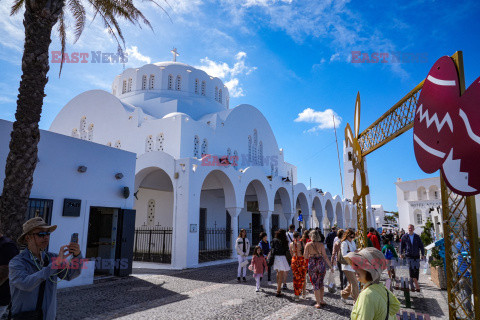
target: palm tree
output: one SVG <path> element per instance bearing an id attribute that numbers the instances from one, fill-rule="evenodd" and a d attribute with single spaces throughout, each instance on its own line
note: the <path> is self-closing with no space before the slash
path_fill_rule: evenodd
<path id="1" fill-rule="evenodd" d="M 116 40 L 120 53 L 123 53 L 121 44 L 125 47 L 125 41 L 117 19 L 122 18 L 135 25 L 143 24 L 151 28 L 151 24 L 141 11 L 136 8 L 131 0 L 15 0 L 11 10 L 11 15 L 17 14 L 24 6 L 25 10 L 23 23 L 25 30 L 24 52 L 22 59 L 22 72 L 17 103 L 17 108 L 11 134 L 10 149 L 6 162 L 4 185 L 0 201 L 0 232 L 16 240 L 21 231 L 28 205 L 28 201 L 33 182 L 33 176 L 37 162 L 37 147 L 40 137 L 39 124 L 45 95 L 44 90 L 48 80 L 47 74 L 49 70 L 49 46 L 51 42 L 52 29 L 57 23 L 61 45 L 62 57 L 65 50 L 66 36 L 65 16 L 69 13 L 73 16 L 75 23 L 74 27 L 75 41 L 80 37 L 86 22 L 85 2 L 92 6 L 95 14 L 94 18 L 98 15 L 103 22 L 110 35 Z M 154 0 L 147 0 L 158 6 L 163 10 Z"/>

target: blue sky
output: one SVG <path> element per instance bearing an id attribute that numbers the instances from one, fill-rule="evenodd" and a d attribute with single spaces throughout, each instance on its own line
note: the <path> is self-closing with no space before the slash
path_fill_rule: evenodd
<path id="1" fill-rule="evenodd" d="M 134 1 L 152 23 L 154 31 L 122 23 L 129 60 L 125 67 L 137 67 L 150 62 L 171 60 L 170 50 L 175 46 L 180 53 L 178 61 L 202 68 L 213 75 L 221 77 L 231 90 L 230 106 L 248 102 L 260 109 L 268 119 L 288 162 L 297 165 L 299 178 L 308 187 L 310 177 L 313 186 L 341 195 L 337 156 L 331 120 L 332 111 L 339 117 L 338 136 L 343 139 L 345 124 L 353 122 L 354 104 L 357 91 L 361 94 L 361 131 L 368 126 L 424 78 L 435 61 L 443 55 L 451 55 L 457 50 L 463 50 L 467 86 L 480 75 L 480 44 L 478 36 L 480 32 L 480 3 L 476 1 L 401 1 L 247 0 L 168 0 L 168 4 L 162 2 L 170 18 L 158 8 L 144 2 Z M 367 157 L 372 204 L 383 204 L 387 210 L 396 210 L 395 180 L 399 177 L 406 180 L 430 177 L 418 168 L 413 153 L 412 135 L 410 131 Z M 122 64 L 65 64 L 59 79 L 59 64 L 51 64 L 41 124 L 41 129 L 47 129 L 60 109 L 77 94 L 92 89 L 109 90 L 114 77 L 123 71 Z M 23 43 L 22 15 L 9 17 L 11 1 L 0 1 L 0 70 L 0 119 L 14 120 L 16 96 L 21 73 L 20 65 Z M 116 44 L 107 34 L 98 19 L 91 23 L 92 11 L 86 3 L 89 21 L 79 41 L 73 43 L 72 29 L 68 32 L 67 52 L 116 52 Z M 351 63 L 351 51 L 388 53 L 397 52 L 427 55 L 427 62 L 408 63 Z M 55 32 L 49 51 L 60 50 L 59 41 Z"/>

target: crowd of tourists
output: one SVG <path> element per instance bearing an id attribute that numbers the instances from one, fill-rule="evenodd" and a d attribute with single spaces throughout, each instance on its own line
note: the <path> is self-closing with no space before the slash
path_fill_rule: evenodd
<path id="1" fill-rule="evenodd" d="M 418 289 L 420 259 L 424 259 L 425 251 L 421 238 L 414 232 L 414 225 L 409 225 L 407 234 L 402 230 L 397 232 L 385 231 L 380 234 L 374 228 L 370 228 L 367 237 L 367 248 L 359 250 L 359 233 L 351 229 L 338 229 L 334 226 L 325 238 L 319 228 L 307 230 L 295 229 L 295 225 L 291 224 L 288 231 L 281 229 L 276 231 L 272 241 L 268 242 L 268 236 L 264 231 L 260 235 L 260 241 L 254 249 L 251 262 L 248 261 L 250 246 L 246 231 L 242 229 L 236 242 L 236 249 L 238 256 L 237 282 L 246 281 L 247 268 L 252 271 L 256 286 L 255 291 L 260 292 L 263 275 L 267 276 L 268 285 L 272 284 L 272 269 L 276 274 L 276 297 L 282 297 L 288 289 L 286 282 L 288 273 L 292 271 L 293 281 L 293 301 L 305 300 L 310 284 L 316 300 L 315 308 L 322 309 L 326 304 L 324 297 L 324 287 L 332 288 L 332 283 L 325 283 L 325 279 L 330 282 L 335 269 L 339 270 L 340 290 L 340 298 L 345 305 L 349 299 L 353 299 L 352 319 L 395 319 L 400 307 L 399 301 L 380 281 L 381 274 L 386 268 L 389 278 L 395 278 L 395 267 L 405 261 L 409 268 L 410 275 Z"/>

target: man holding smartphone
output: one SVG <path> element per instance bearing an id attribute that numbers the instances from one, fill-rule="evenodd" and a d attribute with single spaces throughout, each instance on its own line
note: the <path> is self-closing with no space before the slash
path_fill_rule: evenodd
<path id="1" fill-rule="evenodd" d="M 79 244 L 71 242 L 67 245 L 62 246 L 58 254 L 45 251 L 48 246 L 51 234 L 58 226 L 49 226 L 41 217 L 36 217 L 27 221 L 23 226 L 23 232 L 18 241 L 19 244 L 23 244 L 27 246 L 22 252 L 11 260 L 9 264 L 10 292 L 12 297 L 10 312 L 13 317 L 38 317 L 39 314 L 43 315 L 43 319 L 55 319 L 56 315 L 56 303 L 57 283 L 63 280 L 72 280 L 80 275 L 82 267 L 82 259 Z M 76 260 L 77 264 L 73 269 L 68 259 L 72 255 Z"/>

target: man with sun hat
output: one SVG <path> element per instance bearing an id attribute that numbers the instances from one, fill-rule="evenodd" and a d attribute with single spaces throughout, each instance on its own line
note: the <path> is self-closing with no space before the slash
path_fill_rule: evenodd
<path id="1" fill-rule="evenodd" d="M 45 251 L 50 242 L 50 234 L 57 229 L 56 225 L 50 226 L 40 217 L 36 217 L 29 220 L 23 224 L 23 232 L 18 239 L 19 244 L 27 247 L 9 262 L 9 268 L 10 288 L 12 299 L 10 311 L 12 317 L 23 315 L 27 313 L 31 316 L 35 316 L 35 314 L 42 314 L 44 319 L 55 319 L 56 315 L 56 301 L 57 283 L 63 280 L 71 280 L 79 276 L 82 268 L 81 263 L 82 259 L 79 245 L 76 243 L 72 243 L 62 246 L 58 254 Z M 72 255 L 79 262 L 74 268 L 67 259 Z"/>

